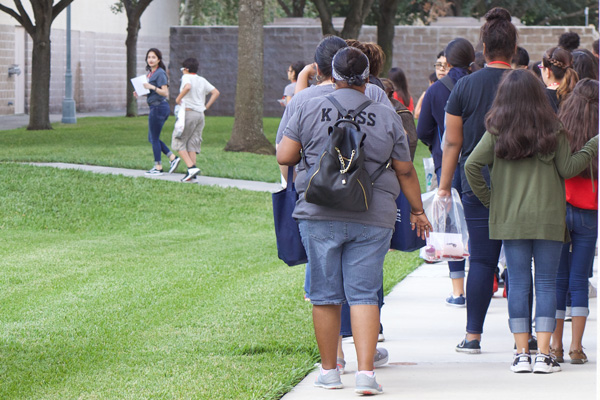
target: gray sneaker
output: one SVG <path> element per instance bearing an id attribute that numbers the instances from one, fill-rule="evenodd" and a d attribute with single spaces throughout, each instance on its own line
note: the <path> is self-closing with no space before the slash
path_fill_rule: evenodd
<path id="1" fill-rule="evenodd" d="M 364 374 L 356 373 L 356 382 L 355 393 L 365 395 L 375 395 L 383 393 L 382 386 L 377 383 L 376 380 L 375 374 L 371 377 Z"/>
<path id="2" fill-rule="evenodd" d="M 380 347 L 376 349 L 376 352 L 374 358 L 374 362 L 373 364 L 376 368 L 384 365 L 388 362 L 389 358 L 389 354 L 387 350 L 384 348 Z"/>
<path id="3" fill-rule="evenodd" d="M 317 378 L 315 381 L 314 386 L 319 387 L 326 389 L 339 389 L 343 388 L 343 386 L 340 378 L 340 374 L 338 370 L 331 370 L 326 374 L 322 374 L 320 370 Z"/>

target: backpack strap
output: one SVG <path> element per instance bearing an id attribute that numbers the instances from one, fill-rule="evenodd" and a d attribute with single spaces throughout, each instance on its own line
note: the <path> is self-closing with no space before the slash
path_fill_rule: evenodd
<path id="1" fill-rule="evenodd" d="M 336 108 L 343 118 L 348 118 L 353 120 L 366 108 L 372 103 L 372 100 L 367 100 L 357 107 L 357 109 L 350 113 L 344 109 L 334 96 L 330 95 L 325 96 Z"/>
<path id="2" fill-rule="evenodd" d="M 440 80 L 449 91 L 452 92 L 453 88 L 455 85 L 454 80 L 453 82 L 452 78 L 447 75 L 440 79 Z"/>

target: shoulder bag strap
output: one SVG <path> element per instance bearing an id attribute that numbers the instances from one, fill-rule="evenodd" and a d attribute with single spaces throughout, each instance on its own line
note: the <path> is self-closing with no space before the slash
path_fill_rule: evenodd
<path id="1" fill-rule="evenodd" d="M 357 107 L 357 109 L 350 113 L 344 109 L 334 96 L 330 95 L 325 96 L 336 108 L 343 118 L 349 117 L 353 120 L 366 108 L 372 103 L 372 100 L 367 100 Z"/>
<path id="2" fill-rule="evenodd" d="M 453 88 L 455 85 L 454 80 L 453 82 L 452 78 L 447 75 L 440 79 L 440 80 L 449 91 L 452 92 Z"/>

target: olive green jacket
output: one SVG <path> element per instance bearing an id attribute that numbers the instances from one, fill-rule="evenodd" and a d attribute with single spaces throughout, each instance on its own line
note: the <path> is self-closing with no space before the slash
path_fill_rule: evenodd
<path id="1" fill-rule="evenodd" d="M 568 140 L 564 131 L 560 129 L 557 133 L 557 148 L 553 153 L 546 155 L 537 155 L 518 160 L 508 160 L 497 158 L 494 149 L 497 136 L 486 132 L 466 162 L 465 173 L 474 193 L 486 207 L 490 208 L 489 221 L 490 239 L 542 239 L 566 242 L 570 241 L 565 222 L 566 211 L 565 180 L 577 175 L 597 156 L 598 146 L 598 136 L 594 137 L 578 152 L 572 154 Z M 491 188 L 488 187 L 481 173 L 481 169 L 486 165 L 490 167 Z"/>

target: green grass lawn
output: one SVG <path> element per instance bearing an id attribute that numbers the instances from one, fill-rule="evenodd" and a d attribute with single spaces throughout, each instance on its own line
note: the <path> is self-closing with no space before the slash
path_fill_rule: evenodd
<path id="1" fill-rule="evenodd" d="M 5 162 L 0 164 L 0 380 L 0 399 L 278 399 L 306 375 L 318 359 L 308 303 L 303 301 L 304 267 L 289 268 L 276 258 L 270 194 L 153 180 L 29 166 Z M 57 124 L 52 132 L 31 132 L 24 130 L 0 132 L 0 161 L 64 161 L 147 169 L 152 152 L 144 139 L 145 119 L 85 118 L 75 126 Z M 273 156 L 227 153 L 222 151 L 232 119 L 211 117 L 206 125 L 222 129 L 204 136 L 202 171 L 224 171 L 222 166 L 213 170 L 211 164 L 230 155 L 230 167 L 240 170 L 228 176 L 259 180 L 274 174 L 271 181 L 279 179 Z M 387 293 L 420 263 L 415 253 L 390 252 L 386 258 L 384 286 Z M 266 134 L 273 139 L 278 120 L 265 120 L 272 130 Z M 254 163 L 256 168 L 244 171 L 244 163 Z"/>

